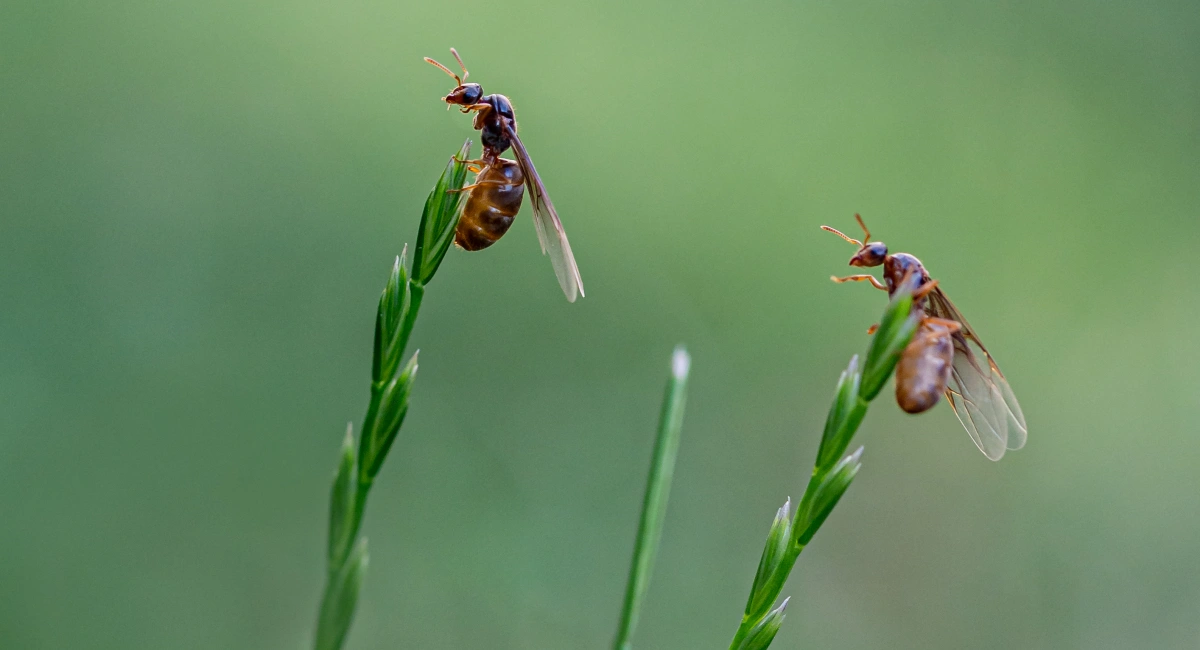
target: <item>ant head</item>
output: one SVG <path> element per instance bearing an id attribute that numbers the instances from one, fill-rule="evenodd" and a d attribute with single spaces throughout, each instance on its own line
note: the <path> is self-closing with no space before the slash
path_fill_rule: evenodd
<path id="1" fill-rule="evenodd" d="M 877 241 L 877 242 L 864 243 L 858 252 L 849 260 L 849 265 L 857 267 L 873 267 L 882 265 L 887 257 L 888 250 L 885 244 Z"/>
<path id="2" fill-rule="evenodd" d="M 451 53 L 459 64 L 464 74 L 461 78 L 443 65 L 427 56 L 424 60 L 445 72 L 455 80 L 457 84 L 456 88 L 442 100 L 452 105 L 469 106 L 477 103 L 483 97 L 483 91 L 481 85 L 474 83 L 466 83 L 469 73 L 456 50 L 451 48 Z"/>
<path id="3" fill-rule="evenodd" d="M 849 260 L 849 265 L 857 267 L 873 267 L 883 265 L 888 255 L 887 246 L 881 242 L 869 242 L 869 232 L 860 216 L 856 214 L 856 219 L 864 231 L 864 239 L 860 241 L 849 237 L 837 230 L 827 226 L 821 226 L 822 229 L 835 234 L 850 243 L 859 247 L 858 252 Z"/>
<path id="4" fill-rule="evenodd" d="M 470 106 L 478 103 L 483 94 L 482 88 L 479 84 L 473 83 L 466 83 L 458 86 L 449 94 L 442 99 L 449 104 L 464 106 Z"/>

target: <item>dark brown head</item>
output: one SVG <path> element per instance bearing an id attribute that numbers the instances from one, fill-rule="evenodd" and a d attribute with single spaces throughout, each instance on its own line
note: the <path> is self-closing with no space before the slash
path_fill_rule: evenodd
<path id="1" fill-rule="evenodd" d="M 451 105 L 457 105 L 465 107 L 473 105 L 479 102 L 483 95 L 482 87 L 475 83 L 465 83 L 469 73 L 455 49 L 451 47 L 451 52 L 462 69 L 463 74 L 461 78 L 443 65 L 428 57 L 424 57 L 425 61 L 439 68 L 455 79 L 457 86 L 452 92 L 441 99 Z"/>
<path id="2" fill-rule="evenodd" d="M 873 267 L 883 265 L 889 253 L 887 247 L 884 243 L 876 241 L 862 244 L 860 250 L 849 260 L 849 265 L 857 267 Z"/>
<path id="3" fill-rule="evenodd" d="M 464 106 L 470 106 L 478 103 L 483 94 L 482 88 L 479 84 L 473 83 L 461 84 L 442 99 L 449 104 Z"/>
<path id="4" fill-rule="evenodd" d="M 860 216 L 856 214 L 856 219 L 864 231 L 864 237 L 862 241 L 854 239 L 831 227 L 821 225 L 822 229 L 835 234 L 852 244 L 860 248 L 849 260 L 849 265 L 856 267 L 876 267 L 884 264 L 888 257 L 888 250 L 886 244 L 876 241 L 872 243 L 869 239 L 869 232 Z"/>

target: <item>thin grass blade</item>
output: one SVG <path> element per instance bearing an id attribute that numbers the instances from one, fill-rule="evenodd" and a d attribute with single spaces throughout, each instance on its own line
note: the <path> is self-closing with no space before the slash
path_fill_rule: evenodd
<path id="1" fill-rule="evenodd" d="M 436 272 L 449 248 L 456 227 L 464 194 L 459 191 L 465 185 L 467 166 L 464 161 L 468 158 L 472 143 L 468 139 L 448 164 L 426 201 L 420 224 L 413 258 L 412 275 L 414 281 L 422 285 L 428 283 Z"/>
<path id="2" fill-rule="evenodd" d="M 629 650 L 644 596 L 649 584 L 654 558 L 661 539 L 662 531 L 679 443 L 686 399 L 687 380 L 690 368 L 690 357 L 682 345 L 675 348 L 672 359 L 671 372 L 665 391 L 653 457 L 648 478 L 625 598 L 614 646 L 615 650 Z"/>
<path id="3" fill-rule="evenodd" d="M 328 545 L 328 567 L 337 566 L 346 553 L 351 542 L 354 529 L 354 504 L 356 488 L 354 471 L 355 457 L 354 441 L 352 424 L 348 424 L 346 433 L 340 453 L 339 461 L 330 496 L 330 515 Z"/>
<path id="4" fill-rule="evenodd" d="M 368 561 L 366 540 L 364 537 L 355 547 L 348 560 L 336 576 L 332 577 L 331 588 L 326 591 L 319 615 L 315 650 L 340 650 L 348 633 L 355 613 L 357 601 Z"/>

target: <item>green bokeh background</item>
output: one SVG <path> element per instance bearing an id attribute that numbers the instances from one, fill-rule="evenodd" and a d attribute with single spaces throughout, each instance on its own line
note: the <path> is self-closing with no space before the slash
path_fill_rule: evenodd
<path id="1" fill-rule="evenodd" d="M 856 210 L 893 250 L 916 253 L 976 326 L 1007 372 L 1031 425 L 1028 447 L 992 464 L 977 451 L 946 406 L 913 418 L 880 399 L 859 432 L 866 464 L 851 490 L 796 566 L 778 648 L 1178 648 L 1200 644 L 1200 479 L 1197 246 L 1200 240 L 1200 15 L 1194 2 L 959 3 L 949 1 L 551 4 L 539 2 L 12 2 L 0 8 L 0 645 L 4 648 L 303 648 L 309 644 L 322 579 L 327 490 L 344 426 L 366 409 L 373 309 L 395 254 L 414 237 L 421 204 L 447 158 L 471 132 L 468 119 L 439 105 L 451 81 L 419 59 L 458 47 L 484 89 L 513 97 L 525 139 L 570 232 L 588 294 L 574 306 L 563 301 L 525 212 L 502 242 L 481 254 L 452 251 L 429 290 L 414 337 L 422 362 L 412 408 L 366 513 L 372 560 L 349 648 L 606 648 L 615 628 L 669 352 L 681 340 L 694 354 L 692 389 L 663 545 L 636 642 L 640 648 L 723 648 L 735 629 L 774 509 L 803 490 L 835 379 L 885 303 L 869 286 L 833 286 L 853 249 L 816 228 L 824 222 L 853 231 Z"/>

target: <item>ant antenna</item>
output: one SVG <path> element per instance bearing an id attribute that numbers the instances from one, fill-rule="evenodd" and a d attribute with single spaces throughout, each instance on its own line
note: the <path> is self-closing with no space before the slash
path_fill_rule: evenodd
<path id="1" fill-rule="evenodd" d="M 460 85 L 464 84 L 469 76 L 469 73 L 465 67 L 465 65 L 462 60 L 455 48 L 451 47 L 450 50 L 456 60 L 459 64 L 463 72 L 463 76 Z"/>
<path id="2" fill-rule="evenodd" d="M 870 235 L 869 231 L 860 215 L 856 212 L 855 217 L 857 221 L 864 231 L 863 245 L 870 241 Z"/>
<path id="3" fill-rule="evenodd" d="M 825 231 L 830 232 L 840 237 L 846 241 L 858 247 L 863 247 L 863 243 L 855 239 L 849 237 L 838 230 L 828 226 L 822 225 L 821 229 Z"/>
<path id="4" fill-rule="evenodd" d="M 424 61 L 437 67 L 455 79 L 455 80 L 459 86 L 463 85 L 463 79 L 460 79 L 458 75 L 454 73 L 445 66 L 433 59 L 428 57 L 424 57 Z M 457 59 L 457 54 L 455 51 L 455 56 Z"/>
<path id="5" fill-rule="evenodd" d="M 855 218 L 864 231 L 864 237 L 862 241 L 851 238 L 839 231 L 831 227 L 822 225 L 821 229 L 835 234 L 850 243 L 861 248 L 865 248 L 866 243 L 870 241 L 870 234 L 868 229 L 860 216 L 857 212 Z"/>

